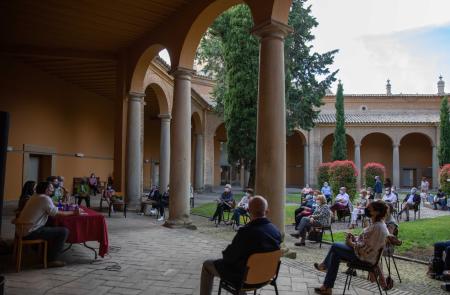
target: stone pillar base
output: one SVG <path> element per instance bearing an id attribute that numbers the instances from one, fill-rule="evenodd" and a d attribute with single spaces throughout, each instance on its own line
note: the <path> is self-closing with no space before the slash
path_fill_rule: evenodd
<path id="1" fill-rule="evenodd" d="M 197 228 L 196 226 L 192 224 L 192 222 L 189 217 L 184 217 L 186 218 L 172 220 L 170 219 L 166 220 L 166 222 L 162 225 L 168 228 L 175 229 L 179 228 L 183 228 L 187 229 L 196 230 Z"/>

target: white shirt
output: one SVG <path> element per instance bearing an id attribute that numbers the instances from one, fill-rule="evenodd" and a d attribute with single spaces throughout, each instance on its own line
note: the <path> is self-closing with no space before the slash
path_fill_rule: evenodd
<path id="1" fill-rule="evenodd" d="M 238 207 L 240 207 L 246 210 L 248 209 L 249 199 L 247 195 L 244 195 L 241 200 L 238 204 Z"/>
<path id="2" fill-rule="evenodd" d="M 407 200 L 408 205 L 409 204 L 413 204 L 414 202 L 414 197 L 415 195 L 414 194 L 410 194 Z"/>
<path id="3" fill-rule="evenodd" d="M 336 201 L 340 201 L 338 202 L 342 204 L 345 206 L 347 206 L 349 201 L 349 195 L 346 193 L 343 194 L 339 193 L 336 197 Z M 341 201 L 342 199 L 343 201 L 343 202 Z"/>
<path id="4" fill-rule="evenodd" d="M 25 226 L 23 233 L 24 236 L 45 225 L 48 219 L 48 216 L 54 216 L 58 213 L 58 209 L 53 203 L 50 197 L 46 195 L 36 195 L 31 196 L 27 202 L 16 221 L 16 222 L 21 223 L 29 223 L 33 225 Z"/>
<path id="5" fill-rule="evenodd" d="M 389 194 L 385 194 L 383 197 L 383 201 L 391 203 L 396 203 L 397 201 L 397 196 L 392 192 Z"/>

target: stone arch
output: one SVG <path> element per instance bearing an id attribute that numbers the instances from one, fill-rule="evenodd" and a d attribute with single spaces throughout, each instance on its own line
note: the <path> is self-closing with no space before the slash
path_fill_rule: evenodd
<path id="1" fill-rule="evenodd" d="M 207 29 L 217 17 L 231 7 L 235 5 L 244 3 L 248 5 L 251 11 L 255 27 L 266 22 L 273 21 L 287 24 L 288 16 L 291 4 L 291 0 L 274 0 L 270 1 L 250 0 L 243 1 L 241 0 L 230 0 L 226 1 L 215 1 L 207 6 L 196 16 L 191 25 L 189 30 L 184 37 L 181 46 L 178 59 L 175 63 L 177 66 L 190 69 L 192 68 L 197 48 L 204 33 Z"/>
<path id="2" fill-rule="evenodd" d="M 401 144 L 402 140 L 406 137 L 412 134 L 415 134 L 423 136 L 429 140 L 430 146 L 434 146 L 435 144 L 434 139 L 428 134 L 424 132 L 416 131 L 412 132 L 408 132 L 404 134 L 402 134 L 399 140 L 399 144 Z"/>
<path id="3" fill-rule="evenodd" d="M 332 154 L 332 147 L 334 140 L 334 133 L 329 134 L 323 138 L 322 143 L 322 162 L 328 162 L 332 161 L 331 152 Z M 354 161 L 354 152 L 355 140 L 351 135 L 347 134 L 346 133 L 347 149 L 347 159 L 353 161 Z"/>
<path id="4" fill-rule="evenodd" d="M 157 102 L 158 102 L 159 109 L 159 113 L 162 114 L 170 114 L 170 110 L 171 110 L 169 102 L 169 94 L 166 89 L 162 88 L 160 83 L 158 83 L 152 82 L 145 87 L 147 93 L 147 89 L 152 89 L 155 94 Z"/>
<path id="5" fill-rule="evenodd" d="M 303 187 L 305 184 L 305 168 L 307 164 L 307 157 L 305 157 L 305 146 L 307 142 L 305 136 L 302 132 L 298 130 L 294 130 L 292 134 L 287 137 L 286 142 L 286 185 L 292 187 Z"/>
<path id="6" fill-rule="evenodd" d="M 433 141 L 428 135 L 421 132 L 410 132 L 402 137 L 400 141 L 399 151 L 400 165 L 400 186 L 405 187 L 420 186 L 421 177 L 426 177 L 432 186 L 432 180 L 433 176 L 432 165 Z"/>
<path id="7" fill-rule="evenodd" d="M 192 130 L 194 134 L 203 134 L 203 122 L 201 117 L 199 113 L 194 111 L 191 117 Z"/>
<path id="8" fill-rule="evenodd" d="M 130 75 L 129 82 L 130 80 L 129 90 L 130 92 L 143 93 L 145 90 L 146 86 L 144 82 L 148 68 L 152 61 L 158 54 L 162 49 L 167 49 L 170 57 L 172 61 L 171 51 L 165 46 L 161 44 L 153 44 L 143 51 L 141 55 L 136 59 L 136 63 L 132 65 L 133 69 Z"/>
<path id="9" fill-rule="evenodd" d="M 386 177 L 392 180 L 393 158 L 393 144 L 394 142 L 391 136 L 383 132 L 372 132 L 365 135 L 361 140 L 361 146 L 360 150 L 361 156 L 361 174 L 365 165 L 370 162 L 376 162 L 380 163 L 384 165 L 386 169 Z"/>

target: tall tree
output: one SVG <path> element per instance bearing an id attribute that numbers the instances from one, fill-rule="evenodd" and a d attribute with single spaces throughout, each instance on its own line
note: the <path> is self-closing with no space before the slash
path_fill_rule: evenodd
<path id="1" fill-rule="evenodd" d="M 256 117 L 259 50 L 259 44 L 257 39 L 249 33 L 253 26 L 252 16 L 248 7 L 244 5 L 239 5 L 230 9 L 217 18 L 202 39 L 197 54 L 197 63 L 201 66 L 203 73 L 214 77 L 217 82 L 213 93 L 216 103 L 216 111 L 223 114 L 228 138 L 227 142 L 229 161 L 233 162 L 243 159 L 246 165 L 251 170 L 250 183 L 254 178 L 254 162 L 256 155 Z M 286 90 L 287 128 L 289 132 L 298 127 L 309 131 L 314 125 L 313 121 L 318 115 L 318 108 L 322 104 L 321 100 L 326 90 L 335 80 L 336 72 L 330 73 L 328 66 L 332 64 L 336 50 L 321 54 L 314 52 L 310 42 L 315 39 L 310 31 L 319 24 L 311 14 L 311 7 L 305 7 L 306 0 L 293 0 L 292 7 L 289 18 L 289 24 L 294 28 L 294 33 L 288 36 L 285 42 Z"/>
<path id="2" fill-rule="evenodd" d="M 347 157 L 346 139 L 345 122 L 344 104 L 343 85 L 339 82 L 337 90 L 335 106 L 336 112 L 336 123 L 334 135 L 334 140 L 332 150 L 332 157 L 333 161 L 340 160 L 345 160 Z"/>
<path id="3" fill-rule="evenodd" d="M 439 157 L 439 162 L 440 166 L 450 163 L 450 119 L 449 115 L 450 111 L 448 103 L 448 97 L 443 97 L 441 104 L 440 111 L 440 134 Z"/>

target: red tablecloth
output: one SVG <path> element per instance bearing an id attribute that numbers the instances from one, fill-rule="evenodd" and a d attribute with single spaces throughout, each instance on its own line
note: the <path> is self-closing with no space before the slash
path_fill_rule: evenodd
<path id="1" fill-rule="evenodd" d="M 85 207 L 81 207 L 87 215 L 71 216 L 57 216 L 53 218 L 53 224 L 56 226 L 60 226 L 68 228 L 70 232 L 66 243 L 83 243 L 89 241 L 98 241 L 100 245 L 99 250 L 99 255 L 102 257 L 108 253 L 108 235 L 107 226 L 103 215 L 95 211 Z"/>

